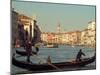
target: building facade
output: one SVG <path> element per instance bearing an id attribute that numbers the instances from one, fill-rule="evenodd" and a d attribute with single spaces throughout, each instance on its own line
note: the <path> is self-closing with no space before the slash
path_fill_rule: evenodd
<path id="1" fill-rule="evenodd" d="M 81 31 L 78 31 L 64 32 L 63 33 L 59 32 L 61 33 L 55 32 L 56 33 L 52 32 L 43 32 L 41 35 L 42 42 L 43 41 L 45 41 L 47 43 L 54 43 L 63 44 L 76 45 L 80 45 L 91 46 L 95 47 L 96 43 L 96 26 L 95 21 L 90 21 L 92 22 L 89 22 L 86 28 L 87 29 L 85 29 Z"/>
<path id="2" fill-rule="evenodd" d="M 88 24 L 87 28 L 81 32 L 81 44 L 84 45 L 91 46 L 95 47 L 96 43 L 96 22 L 94 21 L 90 21 Z"/>
<path id="3" fill-rule="evenodd" d="M 32 36 L 33 38 L 34 32 L 35 31 L 31 31 L 34 29 L 34 20 L 31 18 L 22 14 L 21 13 L 18 17 L 18 19 L 21 23 L 22 24 L 24 25 L 24 30 L 27 30 L 31 38 Z"/>
<path id="4" fill-rule="evenodd" d="M 52 43 L 65 44 L 71 44 L 69 45 L 75 44 L 79 44 L 80 42 L 80 38 L 81 36 L 80 31 L 76 31 L 74 32 L 70 32 L 62 33 L 58 34 L 60 33 L 54 33 L 46 32 L 48 33 L 43 32 L 41 35 L 41 39 L 44 41 L 48 43 Z"/>
<path id="5" fill-rule="evenodd" d="M 15 40 L 18 36 L 17 32 L 18 30 L 18 14 L 15 10 L 14 12 L 14 9 L 12 9 L 12 11 L 11 15 L 12 13 L 11 18 L 12 16 L 11 23 L 12 23 L 11 27 L 12 33 L 11 31 L 12 35 L 12 45 L 16 44 L 15 43 Z"/>

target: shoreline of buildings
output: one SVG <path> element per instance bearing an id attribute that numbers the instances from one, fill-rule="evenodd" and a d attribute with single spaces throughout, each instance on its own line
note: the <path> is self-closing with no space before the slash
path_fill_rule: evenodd
<path id="1" fill-rule="evenodd" d="M 58 29 L 58 32 L 41 32 L 41 39 L 43 43 L 52 43 L 59 44 L 74 45 L 85 46 L 92 47 L 96 47 L 96 24 L 95 20 L 93 21 L 88 22 L 88 24 L 86 28 L 84 30 L 80 31 L 76 30 L 78 31 L 63 32 L 59 32 L 61 31 L 60 24 L 57 29 Z M 36 20 L 24 15 L 25 14 L 20 14 L 13 9 L 12 12 L 12 32 L 13 30 L 12 35 L 12 44 L 16 42 L 15 41 L 16 38 L 20 38 L 21 43 L 22 41 L 24 37 L 25 36 L 21 36 L 24 35 L 24 34 L 26 33 L 24 32 L 29 33 L 25 35 L 28 35 L 31 40 L 34 36 L 34 30 L 36 27 L 36 22 L 35 22 Z M 22 34 L 19 33 L 21 32 Z"/>
<path id="2" fill-rule="evenodd" d="M 61 44 L 74 45 L 85 46 L 92 47 L 96 47 L 96 25 L 95 21 L 90 21 L 92 22 L 88 22 L 88 24 L 86 28 L 84 30 L 80 31 L 76 30 L 78 31 L 65 32 L 61 33 L 57 32 L 59 33 L 55 32 L 57 33 L 51 32 L 42 32 L 41 35 L 41 40 L 42 38 L 43 42 L 50 43 L 56 43 Z"/>

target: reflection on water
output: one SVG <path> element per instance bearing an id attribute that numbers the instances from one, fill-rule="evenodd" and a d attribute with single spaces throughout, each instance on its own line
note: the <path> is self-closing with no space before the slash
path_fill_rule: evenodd
<path id="1" fill-rule="evenodd" d="M 44 59 L 45 61 L 49 55 L 51 57 L 51 61 L 54 62 L 61 62 L 75 60 L 77 54 L 79 50 L 79 49 L 83 49 L 81 50 L 86 54 L 84 55 L 87 55 L 82 58 L 90 57 L 94 55 L 95 49 L 93 48 L 81 47 L 77 46 L 73 47 L 69 46 L 60 45 L 59 48 L 45 48 L 41 47 L 39 53 L 38 52 L 38 57 L 40 57 Z M 71 70 L 76 70 L 91 69 L 95 69 L 95 63 L 96 62 L 92 63 L 84 67 L 78 68 L 67 68 L 63 69 L 68 71 Z M 25 69 L 22 69 L 13 65 L 12 66 L 12 71 L 13 73 L 17 73 L 24 72 L 25 73 L 26 72 L 30 72 Z M 31 56 L 31 61 L 34 63 L 38 63 L 41 61 L 34 56 Z M 27 58 L 22 56 L 18 57 L 17 56 L 20 56 L 18 55 L 16 53 L 16 57 L 17 59 L 20 60 L 24 60 L 25 61 L 26 59 Z M 23 48 L 18 48 L 18 50 L 23 50 Z M 13 49 L 13 53 L 15 50 L 16 49 Z"/>

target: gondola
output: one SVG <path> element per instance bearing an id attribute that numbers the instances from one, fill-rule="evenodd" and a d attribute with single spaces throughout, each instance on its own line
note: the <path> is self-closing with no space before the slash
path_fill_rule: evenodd
<path id="1" fill-rule="evenodd" d="M 27 52 L 26 51 L 22 51 L 16 50 L 16 53 L 22 56 L 26 56 L 27 54 Z M 37 52 L 32 51 L 32 55 L 31 53 L 32 56 L 33 54 L 36 55 L 37 55 Z"/>
<path id="2" fill-rule="evenodd" d="M 32 71 L 39 71 L 48 70 L 52 70 L 56 69 L 56 68 L 46 63 L 42 64 L 30 63 L 29 63 L 25 61 L 21 61 L 17 59 L 14 57 L 12 57 L 12 64 L 18 67 L 26 69 Z M 69 68 L 67 67 L 71 68 L 72 66 L 72 68 L 77 67 L 82 67 L 91 63 L 95 61 L 95 56 L 88 58 L 81 59 L 83 60 L 79 62 L 74 61 L 66 62 L 52 63 L 50 63 L 58 68 L 62 69 L 63 68 Z"/>

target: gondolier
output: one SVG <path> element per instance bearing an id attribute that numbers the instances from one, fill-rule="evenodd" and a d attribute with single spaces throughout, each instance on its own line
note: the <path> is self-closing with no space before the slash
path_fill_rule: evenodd
<path id="1" fill-rule="evenodd" d="M 76 57 L 76 61 L 81 61 L 82 55 L 85 56 L 85 55 L 82 51 L 82 49 L 80 49 Z"/>
<path id="2" fill-rule="evenodd" d="M 30 57 L 32 53 L 32 47 L 31 42 L 27 40 L 26 42 L 26 46 L 27 58 L 27 62 L 30 62 Z"/>

